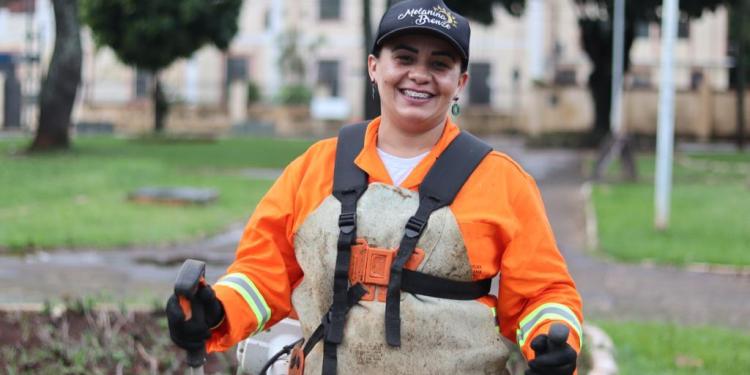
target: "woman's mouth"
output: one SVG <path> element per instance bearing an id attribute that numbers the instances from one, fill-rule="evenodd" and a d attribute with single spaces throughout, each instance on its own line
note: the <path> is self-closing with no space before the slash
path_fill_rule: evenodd
<path id="1" fill-rule="evenodd" d="M 408 89 L 399 89 L 400 93 L 409 99 L 416 101 L 425 101 L 430 99 L 436 95 L 426 92 Z"/>

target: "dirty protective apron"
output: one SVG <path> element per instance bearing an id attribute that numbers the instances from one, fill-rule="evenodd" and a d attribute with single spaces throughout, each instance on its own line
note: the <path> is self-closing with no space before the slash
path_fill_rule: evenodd
<path id="1" fill-rule="evenodd" d="M 428 190 L 418 193 L 395 186 L 378 183 L 370 184 L 359 191 L 353 201 L 330 196 L 308 216 L 295 235 L 294 242 L 296 258 L 304 273 L 304 279 L 292 294 L 292 302 L 298 314 L 305 337 L 317 336 L 325 345 L 309 346 L 304 362 L 304 374 L 503 374 L 509 351 L 498 331 L 497 322 L 492 308 L 473 299 L 488 292 L 490 281 L 474 282 L 465 246 L 455 217 L 448 206 L 464 181 L 489 150 L 476 148 L 476 138 L 468 142 L 465 137 L 460 140 L 474 148 L 467 151 L 466 145 L 453 151 L 457 155 L 473 154 L 475 161 L 453 192 L 443 193 L 441 207 L 425 209 L 427 195 L 439 197 L 441 193 Z M 419 255 L 419 262 L 408 262 L 416 255 L 399 253 L 389 260 L 390 278 L 385 285 L 376 286 L 351 282 L 351 274 L 358 265 L 351 267 L 352 255 L 344 245 L 366 244 L 379 254 L 388 249 L 409 248 L 409 239 Z M 424 180 L 423 187 L 428 180 L 457 179 L 439 169 L 462 169 L 460 158 L 451 155 L 450 145 Z M 348 149 L 348 158 L 337 154 L 337 179 L 333 195 L 341 185 L 340 164 L 352 160 L 361 147 L 361 139 Z M 338 338 L 332 327 L 332 315 L 338 299 L 334 295 L 343 292 L 344 303 L 338 305 L 343 315 Z M 349 126 L 348 131 L 363 137 L 364 125 Z M 388 319 L 394 312 L 387 313 L 385 299 L 395 307 L 395 319 Z M 406 255 L 402 262 L 403 275 L 397 265 L 397 258 Z M 350 274 L 342 287 L 342 271 Z M 343 133 L 339 138 L 339 148 L 347 136 Z M 482 291 L 478 296 L 475 287 L 480 284 Z M 394 281 L 393 274 L 398 274 L 398 283 Z M 455 283 L 457 293 L 450 292 Z M 461 295 L 466 288 L 473 291 Z M 354 263 L 362 261 L 355 256 Z"/>

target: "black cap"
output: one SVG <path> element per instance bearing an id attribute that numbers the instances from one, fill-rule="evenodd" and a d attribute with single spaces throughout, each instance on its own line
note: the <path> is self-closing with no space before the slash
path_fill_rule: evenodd
<path id="1" fill-rule="evenodd" d="M 470 24 L 463 16 L 450 10 L 442 0 L 404 0 L 393 5 L 384 14 L 379 25 L 373 49 L 373 53 L 380 48 L 385 40 L 408 31 L 427 31 L 441 37 L 451 43 L 459 52 L 465 64 L 468 63 L 469 58 Z"/>

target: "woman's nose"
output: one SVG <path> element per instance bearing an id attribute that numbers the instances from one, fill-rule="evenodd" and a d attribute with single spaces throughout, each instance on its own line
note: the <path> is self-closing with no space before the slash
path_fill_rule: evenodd
<path id="1" fill-rule="evenodd" d="M 410 69 L 409 74 L 409 78 L 416 83 L 426 83 L 429 79 L 429 74 L 427 68 L 421 64 L 416 64 Z"/>

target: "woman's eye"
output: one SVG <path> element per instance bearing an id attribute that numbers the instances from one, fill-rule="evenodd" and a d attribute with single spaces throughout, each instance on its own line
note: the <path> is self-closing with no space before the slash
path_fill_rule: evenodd
<path id="1" fill-rule="evenodd" d="M 433 62 L 433 64 L 434 67 L 440 69 L 446 69 L 450 68 L 450 65 L 448 63 L 441 61 L 437 61 Z"/>
<path id="2" fill-rule="evenodd" d="M 395 58 L 400 62 L 404 63 L 408 63 L 412 61 L 413 60 L 411 56 L 405 55 L 400 55 Z"/>

